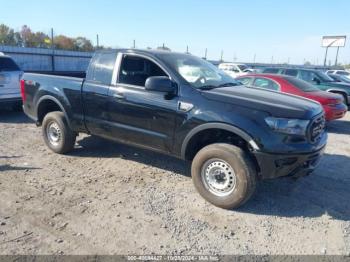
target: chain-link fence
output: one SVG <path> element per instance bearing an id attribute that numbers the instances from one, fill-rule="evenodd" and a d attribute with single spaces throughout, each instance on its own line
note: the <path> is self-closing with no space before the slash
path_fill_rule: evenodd
<path id="1" fill-rule="evenodd" d="M 90 60 L 94 52 L 82 52 L 61 50 L 57 50 L 41 48 L 30 48 L 7 46 L 0 46 L 0 51 L 12 57 L 22 70 L 27 71 L 43 71 L 50 72 L 58 71 L 75 72 L 79 72 L 86 71 Z"/>

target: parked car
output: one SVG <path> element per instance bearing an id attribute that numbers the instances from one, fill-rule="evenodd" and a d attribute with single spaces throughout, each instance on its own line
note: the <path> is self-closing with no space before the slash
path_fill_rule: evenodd
<path id="1" fill-rule="evenodd" d="M 192 162 L 191 173 L 194 184 L 199 193 L 208 201 L 219 207 L 231 209 L 244 204 L 251 196 L 255 190 L 257 180 L 288 176 L 298 177 L 310 174 L 314 170 L 323 154 L 327 139 L 324 112 L 319 103 L 303 98 L 260 89 L 253 92 L 205 60 L 187 54 L 167 52 L 156 50 L 119 49 L 98 51 L 91 60 L 85 79 L 33 74 L 25 74 L 21 83 L 24 107 L 24 112 L 41 127 L 44 141 L 52 151 L 63 154 L 73 150 L 77 133 L 86 133 L 138 146 L 160 152 Z"/>
<path id="2" fill-rule="evenodd" d="M 21 70 L 11 57 L 7 56 L 0 52 L 0 107 L 18 107 L 22 103 L 21 99 L 20 90 L 20 80 L 23 74 Z"/>
<path id="3" fill-rule="evenodd" d="M 329 74 L 334 74 L 343 76 L 349 79 L 350 79 L 350 72 L 349 72 L 345 70 L 330 70 L 326 71 L 326 74 L 331 75 Z"/>
<path id="4" fill-rule="evenodd" d="M 332 78 L 334 81 L 339 82 L 349 83 L 350 85 L 350 78 L 346 77 L 342 75 L 336 74 L 328 74 L 328 76 Z"/>
<path id="5" fill-rule="evenodd" d="M 326 120 L 329 121 L 337 119 L 344 117 L 347 111 L 347 106 L 343 102 L 343 97 L 338 94 L 334 94 L 320 90 L 313 85 L 305 81 L 298 79 L 294 77 L 284 75 L 264 74 L 251 74 L 237 78 L 238 81 L 249 87 L 253 87 L 266 89 L 273 90 L 279 92 L 291 94 L 304 97 L 310 99 L 317 101 L 321 104 L 325 112 Z"/>
<path id="6" fill-rule="evenodd" d="M 340 94 L 343 96 L 346 105 L 350 108 L 350 84 L 337 82 L 330 77 L 326 74 L 318 70 L 308 69 L 290 68 L 286 68 L 274 67 L 272 68 L 266 68 L 262 70 L 262 73 L 275 74 L 282 74 L 292 76 L 308 82 L 314 85 L 319 89 L 325 91 Z"/>
<path id="7" fill-rule="evenodd" d="M 245 75 L 245 74 L 253 72 L 254 70 L 250 68 L 246 65 L 245 64 L 231 63 L 220 63 L 218 67 L 226 73 L 232 77 L 235 78 L 239 76 Z"/>

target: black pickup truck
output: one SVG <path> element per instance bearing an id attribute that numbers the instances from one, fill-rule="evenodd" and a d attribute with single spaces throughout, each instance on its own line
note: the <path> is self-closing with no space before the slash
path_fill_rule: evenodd
<path id="1" fill-rule="evenodd" d="M 195 187 L 206 200 L 217 206 L 229 209 L 238 207 L 247 201 L 255 190 L 257 180 L 288 176 L 297 177 L 310 174 L 318 164 L 326 145 L 327 137 L 323 110 L 319 104 L 310 100 L 266 90 L 246 88 L 208 62 L 192 55 L 162 51 L 127 49 L 97 51 L 90 63 L 85 79 L 35 74 L 25 74 L 21 82 L 21 89 L 24 111 L 31 118 L 42 128 L 43 138 L 49 148 L 56 153 L 65 154 L 74 148 L 76 137 L 79 133 L 86 133 L 138 146 L 167 154 L 192 162 L 191 172 Z"/>

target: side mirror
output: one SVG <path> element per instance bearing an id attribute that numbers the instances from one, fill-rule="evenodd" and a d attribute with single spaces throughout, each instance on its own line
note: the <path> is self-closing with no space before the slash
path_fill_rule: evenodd
<path id="1" fill-rule="evenodd" d="M 147 78 L 145 85 L 145 90 L 160 92 L 169 93 L 167 94 L 175 92 L 175 87 L 173 83 L 168 77 L 162 76 L 155 76 Z"/>

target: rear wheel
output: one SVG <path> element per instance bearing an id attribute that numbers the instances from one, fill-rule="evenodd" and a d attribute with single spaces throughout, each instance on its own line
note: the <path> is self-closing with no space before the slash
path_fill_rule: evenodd
<path id="1" fill-rule="evenodd" d="M 50 149 L 56 153 L 62 154 L 66 153 L 70 151 L 74 148 L 76 137 L 76 133 L 70 129 L 69 125 L 68 125 L 64 115 L 62 112 L 57 111 L 53 112 L 47 114 L 44 118 L 42 126 L 42 132 L 44 140 L 46 144 Z"/>
<path id="2" fill-rule="evenodd" d="M 200 150 L 195 157 L 192 163 L 192 179 L 197 190 L 201 195 L 205 199 L 216 206 L 227 209 L 231 209 L 236 208 L 244 204 L 251 197 L 255 190 L 256 186 L 256 171 L 254 165 L 248 155 L 241 149 L 235 146 L 228 144 L 223 144 L 219 143 L 207 146 Z"/>

